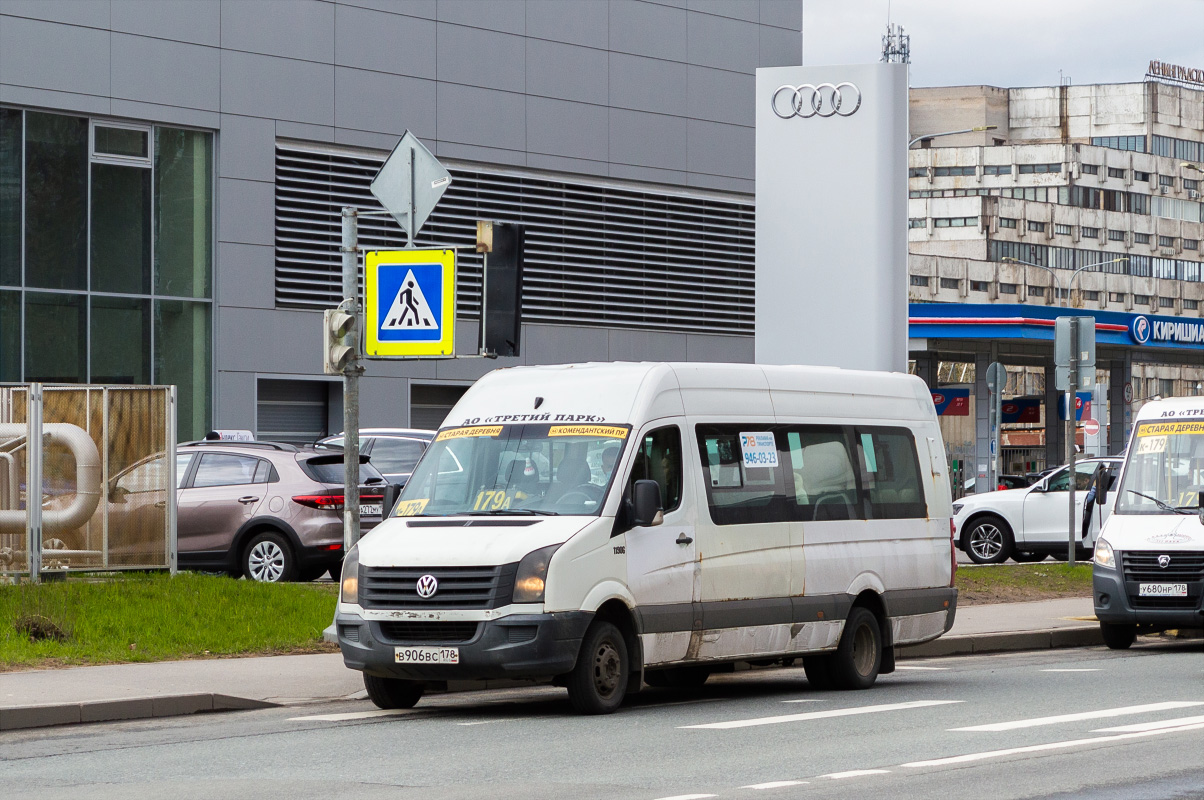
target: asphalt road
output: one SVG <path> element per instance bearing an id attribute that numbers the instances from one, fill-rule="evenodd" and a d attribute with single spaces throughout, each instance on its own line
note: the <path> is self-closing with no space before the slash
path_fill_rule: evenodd
<path id="1" fill-rule="evenodd" d="M 865 797 L 899 798 L 1204 798 L 1204 649 L 1199 641 L 1143 645 L 1118 653 L 1099 648 L 911 661 L 867 692 L 811 691 L 801 669 L 764 670 L 717 676 L 695 696 L 649 689 L 612 717 L 574 717 L 562 690 L 546 687 L 426 697 L 413 711 L 379 712 L 366 700 L 150 721 L 98 724 L 0 734 L 0 784 L 7 798 L 313 798 L 350 797 L 616 800 Z"/>

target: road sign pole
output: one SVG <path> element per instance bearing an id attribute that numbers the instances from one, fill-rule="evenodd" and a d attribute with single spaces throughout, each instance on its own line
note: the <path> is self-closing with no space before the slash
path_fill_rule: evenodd
<path id="1" fill-rule="evenodd" d="M 359 482 L 358 379 L 362 368 L 359 362 L 360 313 L 359 309 L 358 262 L 358 221 L 356 209 L 346 206 L 342 210 L 341 239 L 344 305 L 356 319 L 342 343 L 353 348 L 353 354 L 343 371 L 344 489 L 344 554 L 358 541 L 360 530 Z"/>
<path id="2" fill-rule="evenodd" d="M 1075 562 L 1076 529 L 1075 498 L 1076 491 L 1075 456 L 1075 443 L 1079 355 L 1079 317 L 1071 318 L 1070 333 L 1069 378 L 1067 400 L 1067 427 L 1069 522 L 1068 539 L 1068 564 L 1073 566 Z"/>

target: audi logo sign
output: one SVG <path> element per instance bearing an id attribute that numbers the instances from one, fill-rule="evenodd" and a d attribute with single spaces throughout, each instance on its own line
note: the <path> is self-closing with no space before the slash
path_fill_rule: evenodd
<path id="1" fill-rule="evenodd" d="M 425 574 L 418 579 L 416 587 L 417 594 L 422 598 L 429 598 L 436 594 L 438 586 L 437 578 L 430 574 Z"/>
<path id="2" fill-rule="evenodd" d="M 861 92 L 857 86 L 848 81 L 837 84 L 830 83 L 790 85 L 780 86 L 772 95 L 771 106 L 774 113 L 782 119 L 838 116 L 849 117 L 859 109 L 862 99 Z"/>

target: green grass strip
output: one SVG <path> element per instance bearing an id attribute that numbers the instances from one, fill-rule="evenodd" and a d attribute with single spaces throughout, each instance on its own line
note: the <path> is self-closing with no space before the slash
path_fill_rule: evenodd
<path id="1" fill-rule="evenodd" d="M 0 670 L 63 665 L 157 661 L 202 657 L 330 651 L 331 646 L 321 642 L 322 630 L 331 623 L 336 603 L 335 588 L 332 584 L 268 584 L 190 573 L 173 576 L 161 573 L 0 586 Z M 52 637 L 34 640 L 27 631 L 32 627 Z"/>
<path id="2" fill-rule="evenodd" d="M 959 565 L 956 578 L 956 584 L 960 591 L 1022 590 L 1053 595 L 1082 592 L 1086 596 L 1090 596 L 1092 583 L 1092 567 L 1090 563 L 1077 563 L 1072 567 L 1067 563 L 1043 562 L 1034 564 L 982 566 L 971 566 Z"/>

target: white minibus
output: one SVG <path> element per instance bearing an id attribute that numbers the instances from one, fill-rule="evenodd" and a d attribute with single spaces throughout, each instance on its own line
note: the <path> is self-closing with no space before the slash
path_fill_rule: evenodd
<path id="1" fill-rule="evenodd" d="M 712 672 L 729 671 L 742 662 L 770 664 L 802 658 L 808 681 L 817 688 L 862 689 L 894 668 L 895 647 L 935 639 L 951 628 L 956 604 L 949 481 L 944 447 L 929 390 L 917 377 L 831 368 L 689 363 L 595 363 L 501 369 L 484 376 L 459 400 L 412 475 L 390 516 L 345 557 L 335 625 L 346 666 L 363 672 L 368 696 L 381 708 L 412 707 L 426 688 L 463 680 L 502 678 L 549 680 L 566 688 L 579 713 L 609 713 L 640 686 L 699 687 Z"/>
<path id="2" fill-rule="evenodd" d="M 1112 502 L 1112 511 L 1096 542 L 1093 569 L 1094 606 L 1105 643 L 1112 649 L 1130 648 L 1137 634 L 1182 628 L 1195 629 L 1204 627 L 1204 508 L 1201 504 L 1201 491 L 1204 487 L 1204 397 L 1155 400 L 1143 405 L 1136 418 L 1124 465 L 1112 498 L 1097 491 L 1097 502 Z"/>

